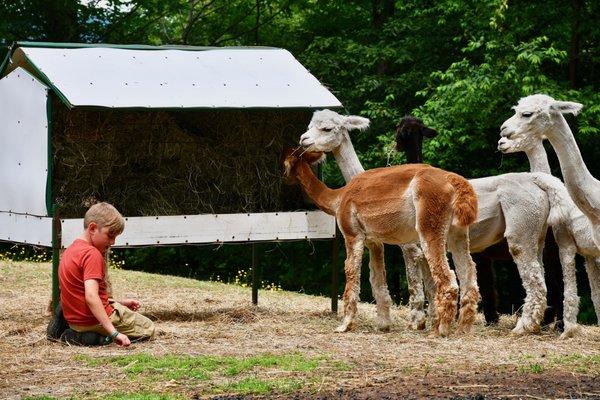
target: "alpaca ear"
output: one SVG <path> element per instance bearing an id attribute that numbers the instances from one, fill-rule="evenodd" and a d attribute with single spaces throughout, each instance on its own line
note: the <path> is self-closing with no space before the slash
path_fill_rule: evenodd
<path id="1" fill-rule="evenodd" d="M 284 176 L 288 177 L 290 174 L 293 165 L 289 158 L 286 158 L 284 161 Z"/>
<path id="2" fill-rule="evenodd" d="M 425 127 L 422 131 L 423 136 L 429 138 L 433 138 L 437 136 L 438 134 L 439 133 L 435 130 L 430 128 Z"/>
<path id="3" fill-rule="evenodd" d="M 357 129 L 363 131 L 368 128 L 370 124 L 370 119 L 358 116 L 345 116 L 343 122 L 344 127 L 348 130 L 352 130 Z"/>
<path id="4" fill-rule="evenodd" d="M 583 105 L 579 103 L 566 101 L 556 101 L 550 105 L 550 110 L 565 114 L 570 113 L 576 116 L 583 107 Z"/>

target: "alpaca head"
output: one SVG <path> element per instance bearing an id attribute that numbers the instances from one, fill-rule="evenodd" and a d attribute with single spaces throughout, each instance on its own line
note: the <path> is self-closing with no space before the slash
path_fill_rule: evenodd
<path id="1" fill-rule="evenodd" d="M 300 145 L 310 151 L 317 151 L 326 152 L 333 151 L 339 147 L 343 141 L 344 137 L 348 137 L 348 131 L 356 129 L 360 130 L 364 130 L 368 128 L 370 123 L 369 119 L 357 116 L 343 116 L 333 111 L 325 109 L 315 112 L 309 124 L 308 129 L 300 138 Z"/>
<path id="2" fill-rule="evenodd" d="M 322 152 L 309 152 L 304 150 L 300 147 L 294 149 L 290 148 L 285 149 L 283 153 L 282 160 L 283 167 L 284 183 L 291 185 L 298 184 L 297 175 L 297 167 L 302 163 L 306 163 L 310 165 L 323 161 L 326 155 Z"/>
<path id="3" fill-rule="evenodd" d="M 424 138 L 432 138 L 437 136 L 438 132 L 426 126 L 417 118 L 410 116 L 405 116 L 400 121 L 396 130 L 396 151 L 405 151 L 409 163 L 422 163 L 422 143 Z"/>
<path id="4" fill-rule="evenodd" d="M 557 121 L 557 118 L 562 118 L 562 114 L 571 113 L 575 115 L 580 111 L 583 106 L 579 103 L 563 101 L 558 101 L 549 96 L 542 94 L 535 94 L 520 99 L 517 105 L 513 107 L 516 113 L 502 124 L 500 134 L 502 138 L 498 145 L 498 149 L 503 152 L 524 151 L 532 146 L 537 146 Z"/>

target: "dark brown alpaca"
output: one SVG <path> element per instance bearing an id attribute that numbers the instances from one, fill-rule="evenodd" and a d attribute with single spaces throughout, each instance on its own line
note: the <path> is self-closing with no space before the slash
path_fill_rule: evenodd
<path id="1" fill-rule="evenodd" d="M 345 264 L 346 284 L 344 294 L 344 320 L 335 331 L 344 332 L 353 326 L 359 298 L 362 255 L 366 242 L 398 244 L 420 241 L 435 284 L 435 296 L 436 314 L 432 331 L 434 335 L 448 336 L 451 323 L 456 315 L 459 293 L 456 277 L 449 267 L 446 255 L 446 244 L 452 254 L 461 285 L 461 299 L 457 332 L 468 332 L 474 322 L 479 295 L 474 264 L 470 257 L 468 237 L 469 225 L 477 218 L 477 199 L 470 184 L 459 175 L 423 164 L 415 164 L 373 169 L 357 175 L 343 188 L 332 190 L 316 178 L 309 165 L 323 157 L 321 152 L 305 152 L 288 150 L 284 155 L 285 175 L 290 183 L 299 183 L 310 198 L 324 211 L 335 216 L 339 227 L 344 236 L 347 256 Z"/>

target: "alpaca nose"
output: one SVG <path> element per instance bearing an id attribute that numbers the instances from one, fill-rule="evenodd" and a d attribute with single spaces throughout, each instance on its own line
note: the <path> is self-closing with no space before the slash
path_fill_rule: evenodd
<path id="1" fill-rule="evenodd" d="M 500 136 L 502 137 L 506 137 L 510 136 L 510 134 L 507 129 L 508 129 L 508 126 L 504 124 L 503 124 L 500 129 Z"/>
<path id="2" fill-rule="evenodd" d="M 507 142 L 507 139 L 504 137 L 503 137 L 498 141 L 497 148 L 498 146 L 498 150 L 502 150 L 502 149 Z"/>
<path id="3" fill-rule="evenodd" d="M 301 134 L 300 140 L 299 142 L 301 146 L 305 147 L 310 145 L 312 144 L 310 141 L 309 137 L 305 134 L 303 134 L 302 136 Z"/>

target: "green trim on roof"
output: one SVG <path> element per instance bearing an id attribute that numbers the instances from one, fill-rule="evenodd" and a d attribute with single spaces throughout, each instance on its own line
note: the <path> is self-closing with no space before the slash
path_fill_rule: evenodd
<path id="1" fill-rule="evenodd" d="M 65 96 L 50 80 L 27 56 L 26 53 L 23 52 L 25 59 L 28 64 L 36 73 L 41 81 L 47 86 L 52 89 L 57 96 L 67 107 L 71 109 L 74 107 Z"/>
<path id="2" fill-rule="evenodd" d="M 263 46 L 242 46 L 220 47 L 196 46 L 172 45 L 166 45 L 158 46 L 134 44 L 110 44 L 100 43 L 96 44 L 76 43 L 39 42 L 34 42 L 20 41 L 22 42 L 17 42 L 12 46 L 17 47 L 55 48 L 66 48 L 70 49 L 83 48 L 111 48 L 135 50 L 175 50 L 198 51 L 232 49 L 248 50 L 261 49 L 267 49 L 280 50 L 280 48 Z"/>
<path id="3" fill-rule="evenodd" d="M 6 56 L 0 65 L 0 78 L 3 76 L 4 72 L 8 66 L 10 62 L 11 56 L 14 51 L 15 45 L 13 44 L 9 49 L 6 55 Z"/>
<path id="4" fill-rule="evenodd" d="M 259 106 L 237 107 L 226 107 L 222 106 L 218 107 L 113 107 L 84 105 L 76 105 L 74 106 L 64 103 L 72 109 L 83 110 L 141 110 L 154 111 L 158 110 L 167 111 L 202 111 L 225 110 L 267 110 L 271 111 L 276 110 L 315 110 L 313 111 L 320 110 L 325 108 L 330 109 L 341 109 L 345 106 L 308 106 L 286 107 L 269 107 Z"/>

